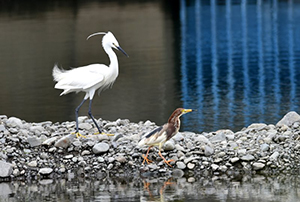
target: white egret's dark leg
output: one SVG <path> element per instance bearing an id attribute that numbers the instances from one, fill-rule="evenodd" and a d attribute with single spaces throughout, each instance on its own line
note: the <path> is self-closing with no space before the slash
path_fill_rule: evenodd
<path id="1" fill-rule="evenodd" d="M 86 100 L 87 99 L 83 99 L 83 100 L 80 104 L 75 110 L 76 122 L 76 132 L 77 134 L 79 130 L 78 127 L 78 114 L 79 110 Z"/>
<path id="2" fill-rule="evenodd" d="M 91 112 L 92 99 L 90 99 L 89 108 L 88 114 L 91 118 L 96 126 L 100 134 L 103 132 L 101 131 L 100 128 L 94 118 Z"/>

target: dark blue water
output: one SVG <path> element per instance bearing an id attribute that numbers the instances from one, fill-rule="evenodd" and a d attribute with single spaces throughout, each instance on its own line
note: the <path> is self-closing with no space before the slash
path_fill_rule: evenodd
<path id="1" fill-rule="evenodd" d="M 180 0 L 170 3 L 166 1 L 80 1 L 76 2 L 44 1 L 27 4 L 15 1 L 0 1 L 0 101 L 0 114 L 19 117 L 27 121 L 36 122 L 50 120 L 54 122 L 71 121 L 75 119 L 74 111 L 83 98 L 84 94 L 69 94 L 59 98 L 60 90 L 55 90 L 51 72 L 55 63 L 66 69 L 94 63 L 110 64 L 101 46 L 101 37 L 86 41 L 86 37 L 94 32 L 110 30 L 114 33 L 120 44 L 130 57 L 117 53 L 120 65 L 120 73 L 112 89 L 103 92 L 100 97 L 95 95 L 92 110 L 95 117 L 109 120 L 128 119 L 134 122 L 150 120 L 160 125 L 166 122 L 169 116 L 176 107 L 197 108 L 197 112 L 188 114 L 182 117 L 182 129 L 197 132 L 210 131 L 226 128 L 236 131 L 255 122 L 262 122 L 275 124 L 290 110 L 299 111 L 300 91 L 299 87 L 300 21 L 300 1 L 259 0 L 255 1 L 238 0 L 234 1 L 210 1 Z M 87 115 L 87 104 L 81 108 L 80 115 Z"/>
<path id="2" fill-rule="evenodd" d="M 185 125 L 196 125 L 205 130 L 209 129 L 228 128 L 237 129 L 255 122 L 276 123 L 286 113 L 291 110 L 299 111 L 299 92 L 300 38 L 300 6 L 298 1 L 227 1 L 221 2 L 213 0 L 209 1 L 187 1 L 181 0 L 180 5 L 181 57 L 181 77 L 182 100 L 185 107 L 191 106 L 198 109 L 198 113 L 185 117 Z"/>

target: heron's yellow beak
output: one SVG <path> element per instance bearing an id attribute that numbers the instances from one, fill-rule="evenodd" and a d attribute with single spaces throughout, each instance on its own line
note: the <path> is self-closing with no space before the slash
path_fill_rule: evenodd
<path id="1" fill-rule="evenodd" d="M 194 111 L 191 109 L 183 109 L 182 112 L 183 114 L 188 113 Z"/>

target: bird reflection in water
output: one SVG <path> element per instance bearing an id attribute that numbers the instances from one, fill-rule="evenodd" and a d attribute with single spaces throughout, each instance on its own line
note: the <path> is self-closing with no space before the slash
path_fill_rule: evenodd
<path id="1" fill-rule="evenodd" d="M 156 180 L 151 182 L 151 180 L 143 180 L 144 188 L 145 191 L 148 192 L 149 197 L 150 201 L 159 201 L 163 202 L 165 201 L 164 196 L 164 192 L 168 186 L 175 185 L 176 183 L 172 181 L 172 178 L 167 179 L 169 180 L 164 181 L 162 185 L 157 185 Z M 156 187 L 157 188 L 159 188 L 159 198 L 152 193 L 153 191 L 157 191 Z M 152 183 L 154 186 L 151 192 L 151 188 L 150 187 Z M 147 199 L 146 201 L 148 201 Z"/>

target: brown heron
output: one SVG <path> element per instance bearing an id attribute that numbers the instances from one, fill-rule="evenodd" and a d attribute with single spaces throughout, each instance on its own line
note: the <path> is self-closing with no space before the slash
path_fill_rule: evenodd
<path id="1" fill-rule="evenodd" d="M 147 158 L 150 150 L 153 146 L 157 146 L 159 147 L 159 151 L 158 153 L 165 163 L 171 167 L 172 167 L 169 163 L 170 161 L 174 161 L 172 159 L 167 161 L 162 155 L 161 152 L 162 147 L 166 141 L 170 139 L 175 135 L 176 135 L 180 128 L 180 116 L 187 113 L 192 112 L 192 109 L 177 108 L 171 115 L 168 120 L 168 123 L 164 124 L 163 126 L 159 127 L 152 131 L 144 135 L 139 142 L 138 146 L 148 145 L 149 147 L 145 156 L 143 155 L 144 160 L 143 165 L 145 161 L 149 164 L 150 160 Z"/>

